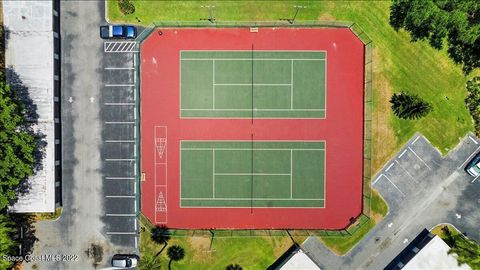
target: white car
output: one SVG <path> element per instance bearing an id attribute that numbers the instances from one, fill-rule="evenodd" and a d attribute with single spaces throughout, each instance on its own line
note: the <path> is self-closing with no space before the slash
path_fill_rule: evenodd
<path id="1" fill-rule="evenodd" d="M 135 254 L 115 254 L 112 258 L 111 262 L 112 266 L 117 268 L 124 269 L 129 269 L 137 267 L 139 258 L 139 256 Z"/>

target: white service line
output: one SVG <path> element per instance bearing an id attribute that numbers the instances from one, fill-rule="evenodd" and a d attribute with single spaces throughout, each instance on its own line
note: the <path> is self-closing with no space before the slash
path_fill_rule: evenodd
<path id="1" fill-rule="evenodd" d="M 431 170 L 431 167 L 427 165 L 425 161 L 419 157 L 415 151 L 409 147 L 407 148 L 423 163 L 427 168 Z"/>
<path id="2" fill-rule="evenodd" d="M 478 143 L 474 138 L 469 135 L 470 136 L 468 136 L 470 140 L 474 143 L 478 145 Z"/>
<path id="3" fill-rule="evenodd" d="M 465 165 L 471 158 L 472 156 L 476 154 L 476 153 L 480 148 L 480 146 L 476 148 L 471 155 L 469 155 L 467 159 L 458 167 L 456 168 L 459 169 Z"/>

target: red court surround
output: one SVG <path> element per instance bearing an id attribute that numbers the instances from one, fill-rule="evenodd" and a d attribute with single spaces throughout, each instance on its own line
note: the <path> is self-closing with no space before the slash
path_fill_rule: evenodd
<path id="1" fill-rule="evenodd" d="M 248 28 L 217 29 L 213 28 L 184 29 L 161 29 L 162 35 L 155 31 L 141 44 L 141 170 L 145 176 L 142 186 L 142 211 L 153 223 L 165 224 L 170 228 L 204 229 L 208 228 L 267 229 L 281 228 L 312 229 L 339 229 L 348 226 L 350 217 L 356 217 L 361 213 L 362 201 L 363 139 L 363 114 L 364 46 L 349 29 L 319 28 L 260 28 L 258 33 L 250 33 Z M 256 50 L 327 50 L 327 94 L 326 119 L 255 119 L 253 125 L 250 119 L 180 119 L 179 104 L 179 54 L 180 50 L 251 50 L 252 42 Z M 326 140 L 326 207 L 321 209 L 303 208 L 254 208 L 252 213 L 251 208 L 180 208 L 180 163 L 179 156 L 180 140 L 250 140 L 253 132 L 255 140 Z M 166 138 L 165 149 L 156 148 Z M 167 209 L 159 196 L 161 192 Z M 156 150 L 163 152 L 160 157 Z M 155 144 L 154 132 L 158 140 Z"/>

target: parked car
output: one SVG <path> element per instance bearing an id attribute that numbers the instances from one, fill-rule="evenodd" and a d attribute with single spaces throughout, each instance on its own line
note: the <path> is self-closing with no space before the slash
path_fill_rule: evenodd
<path id="1" fill-rule="evenodd" d="M 476 177 L 480 175 L 480 152 L 475 155 L 475 157 L 466 165 L 465 170 L 466 172 L 472 176 Z"/>
<path id="2" fill-rule="evenodd" d="M 135 254 L 115 254 L 112 258 L 111 262 L 112 266 L 113 267 L 125 269 L 129 269 L 137 267 L 139 259 L 139 256 Z"/>
<path id="3" fill-rule="evenodd" d="M 103 39 L 135 39 L 137 35 L 137 31 L 135 26 L 127 25 L 106 25 L 104 26 L 100 26 L 100 37 Z"/>

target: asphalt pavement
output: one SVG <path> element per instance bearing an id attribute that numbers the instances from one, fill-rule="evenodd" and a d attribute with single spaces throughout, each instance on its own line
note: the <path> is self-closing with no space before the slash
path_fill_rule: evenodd
<path id="1" fill-rule="evenodd" d="M 315 237 L 310 237 L 303 243 L 303 247 L 315 261 L 325 269 L 382 269 L 407 246 L 409 242 L 425 228 L 429 230 L 438 224 L 445 223 L 452 224 L 469 237 L 477 241 L 480 241 L 480 234 L 477 223 L 480 218 L 478 207 L 480 203 L 480 182 L 464 172 L 464 167 L 471 157 L 480 150 L 480 140 L 472 134 L 468 134 L 459 145 L 444 157 L 430 143 L 425 137 L 417 133 L 384 167 L 373 179 L 372 186 L 379 191 L 389 205 L 389 214 L 371 232 L 348 253 L 343 256 L 337 256 L 329 250 Z"/>

